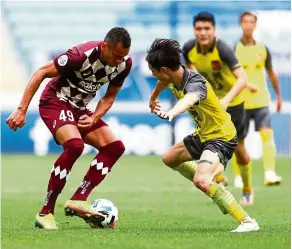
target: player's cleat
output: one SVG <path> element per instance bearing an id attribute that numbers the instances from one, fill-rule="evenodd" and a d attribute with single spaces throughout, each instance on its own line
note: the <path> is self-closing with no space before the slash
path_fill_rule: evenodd
<path id="1" fill-rule="evenodd" d="M 65 205 L 64 207 L 65 215 L 68 216 L 77 216 L 85 220 L 85 222 L 90 223 L 95 222 L 100 222 L 104 221 L 105 217 L 103 214 L 93 210 L 90 203 L 86 201 L 72 200 L 68 200 Z"/>
<path id="2" fill-rule="evenodd" d="M 241 222 L 239 226 L 235 229 L 230 232 L 251 232 L 258 231 L 260 229 L 258 224 L 256 220 L 254 219 L 252 219 L 248 218 Z"/>
<path id="3" fill-rule="evenodd" d="M 236 175 L 234 179 L 234 187 L 237 188 L 242 188 L 243 186 L 242 177 L 240 175 Z"/>
<path id="4" fill-rule="evenodd" d="M 265 176 L 264 185 L 267 186 L 272 186 L 281 184 L 282 180 L 282 177 L 277 175 L 274 171 L 267 171 L 265 172 Z"/>
<path id="5" fill-rule="evenodd" d="M 37 213 L 36 216 L 35 227 L 42 228 L 50 230 L 58 229 L 58 227 L 56 225 L 55 219 L 53 215 L 51 213 L 47 214 L 46 215 Z"/>
<path id="6" fill-rule="evenodd" d="M 243 192 L 242 197 L 240 201 L 240 205 L 245 206 L 249 206 L 254 204 L 254 196 L 253 192 Z"/>

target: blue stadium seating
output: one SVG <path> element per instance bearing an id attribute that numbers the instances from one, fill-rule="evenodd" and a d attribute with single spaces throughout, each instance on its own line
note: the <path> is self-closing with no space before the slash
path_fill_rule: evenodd
<path id="1" fill-rule="evenodd" d="M 130 76 L 127 80 L 125 87 L 118 96 L 118 100 L 147 100 L 150 87 L 156 82 L 152 77 L 141 72 L 141 61 L 147 48 L 155 37 L 169 37 L 176 38 L 182 43 L 192 37 L 192 18 L 195 13 L 202 10 L 208 10 L 216 15 L 217 31 L 228 43 L 234 43 L 240 34 L 238 27 L 238 15 L 245 10 L 279 10 L 291 8 L 291 3 L 286 1 L 229 1 L 191 1 L 187 2 L 173 1 L 161 1 L 157 2 L 141 1 L 112 2 L 88 1 L 67 2 L 63 1 L 2 1 L 3 17 L 9 26 L 14 39 L 15 45 L 26 64 L 31 74 L 35 57 L 40 53 L 46 53 L 49 60 L 54 55 L 74 45 L 85 41 L 101 39 L 110 28 L 118 25 L 126 27 L 131 34 L 133 42 L 132 50 L 134 66 Z M 284 100 L 290 101 L 291 96 L 290 75 L 280 75 L 280 78 Z M 162 97 L 167 99 L 170 94 L 166 92 Z M 275 99 L 273 91 L 271 99 Z"/>

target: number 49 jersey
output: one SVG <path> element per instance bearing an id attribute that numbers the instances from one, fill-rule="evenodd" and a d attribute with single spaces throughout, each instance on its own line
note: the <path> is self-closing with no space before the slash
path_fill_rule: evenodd
<path id="1" fill-rule="evenodd" d="M 230 47 L 220 39 L 215 38 L 214 42 L 210 48 L 207 53 L 203 53 L 198 43 L 195 39 L 190 40 L 184 45 L 183 50 L 184 57 L 187 63 L 194 65 L 197 70 L 211 85 L 215 93 L 219 99 L 223 98 L 231 89 L 237 80 L 232 71 L 241 66 L 238 61 L 234 53 Z M 241 104 L 244 100 L 244 95 L 243 91 L 234 98 L 231 102 L 229 106 L 235 106 Z"/>

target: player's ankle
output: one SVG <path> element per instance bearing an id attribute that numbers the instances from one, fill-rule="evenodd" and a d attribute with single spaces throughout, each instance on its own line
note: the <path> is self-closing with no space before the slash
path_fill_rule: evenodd
<path id="1" fill-rule="evenodd" d="M 39 214 L 40 216 L 44 216 L 50 214 L 50 212 L 53 216 L 54 214 L 54 212 L 52 211 L 40 211 Z"/>
<path id="2" fill-rule="evenodd" d="M 253 222 L 253 219 L 250 217 L 248 216 L 241 221 L 243 222 Z"/>
<path id="3" fill-rule="evenodd" d="M 244 187 L 242 188 L 242 192 L 244 192 L 247 193 L 245 192 L 251 193 L 252 191 L 252 187 L 250 186 L 246 187 Z"/>
<path id="4" fill-rule="evenodd" d="M 76 197 L 72 196 L 70 199 L 70 201 L 86 201 L 86 199 L 78 197 Z"/>

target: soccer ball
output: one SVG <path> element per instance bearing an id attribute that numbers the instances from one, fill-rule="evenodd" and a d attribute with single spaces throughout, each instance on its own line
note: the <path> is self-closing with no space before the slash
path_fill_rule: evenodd
<path id="1" fill-rule="evenodd" d="M 92 221 L 92 222 L 88 224 L 93 228 L 114 228 L 118 220 L 118 210 L 116 206 L 110 200 L 104 199 L 96 199 L 98 200 L 94 200 L 91 204 L 91 208 L 95 211 L 103 214 L 104 215 L 104 219 L 103 220 L 97 219 L 96 221 Z"/>

